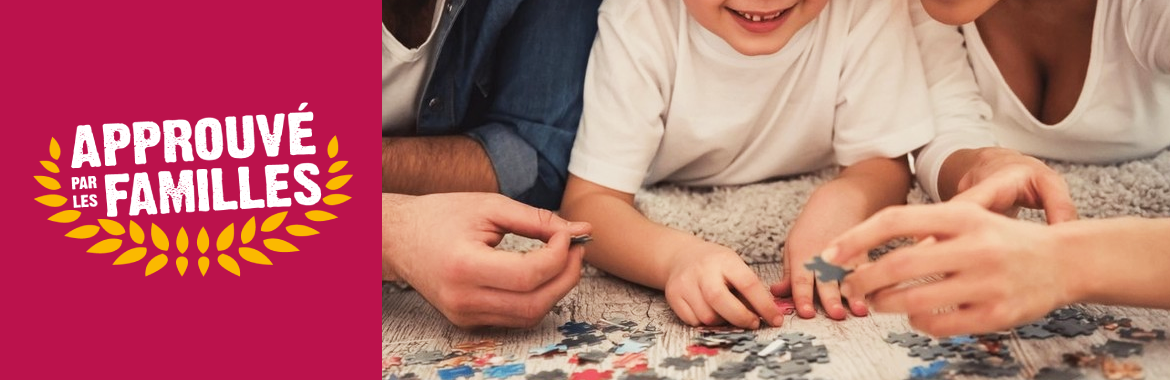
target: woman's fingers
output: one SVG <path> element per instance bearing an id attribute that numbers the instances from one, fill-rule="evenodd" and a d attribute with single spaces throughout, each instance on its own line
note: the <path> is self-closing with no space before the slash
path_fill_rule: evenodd
<path id="1" fill-rule="evenodd" d="M 970 264 L 965 258 L 963 244 L 950 241 L 945 241 L 941 243 L 921 244 L 897 249 L 887 254 L 877 261 L 856 270 L 844 279 L 843 290 L 847 298 L 858 299 L 882 289 L 895 286 L 908 281 L 924 278 L 932 275 L 953 273 Z"/>

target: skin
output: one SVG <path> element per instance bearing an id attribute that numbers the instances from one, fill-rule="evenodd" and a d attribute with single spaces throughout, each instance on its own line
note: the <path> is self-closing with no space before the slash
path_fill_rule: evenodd
<path id="1" fill-rule="evenodd" d="M 816 280 L 813 273 L 803 266 L 825 248 L 834 237 L 863 221 L 871 215 L 888 206 L 904 204 L 912 180 L 908 168 L 908 164 L 904 158 L 894 159 L 876 158 L 867 160 L 841 170 L 837 178 L 819 187 L 810 197 L 791 230 L 785 246 L 787 250 L 784 267 L 785 275 L 781 282 L 772 286 L 772 293 L 778 296 L 791 294 L 796 306 L 797 314 L 803 318 L 813 318 L 816 314 L 814 299 L 818 298 L 827 315 L 836 320 L 847 318 L 847 307 L 855 316 L 865 316 L 869 311 L 862 299 L 844 302 L 837 283 L 826 283 Z"/>
<path id="2" fill-rule="evenodd" d="M 939 22 L 956 25 L 974 22 L 988 50 L 1008 85 L 1027 110 L 1040 122 L 1051 125 L 1060 122 L 1072 112 L 1083 88 L 1089 62 L 1093 20 L 1097 0 L 1074 0 L 1058 2 L 1034 0 L 923 0 L 924 9 Z M 1049 223 L 1058 223 L 1076 219 L 1076 212 L 1062 177 L 1038 160 L 1011 150 L 993 147 L 961 150 L 948 157 L 941 168 L 938 186 L 942 200 L 956 199 L 973 202 L 1006 215 L 1014 215 L 1019 207 L 1045 208 Z"/>
<path id="3" fill-rule="evenodd" d="M 615 275 L 646 286 L 664 290 L 668 303 L 683 322 L 692 325 L 717 325 L 727 323 L 746 328 L 759 328 L 761 319 L 774 326 L 781 326 L 784 318 L 765 285 L 732 249 L 701 240 L 692 234 L 653 223 L 638 212 L 634 205 L 634 195 L 607 188 L 570 174 L 560 212 L 567 218 L 592 222 L 597 225 L 587 258 L 590 263 Z M 727 42 L 738 52 L 745 55 L 762 55 L 775 53 L 785 46 L 796 32 L 816 17 L 824 7 L 828 0 L 781 1 L 759 0 L 728 1 L 716 0 L 684 0 L 688 13 L 701 25 Z M 756 32 L 743 27 L 736 11 L 764 15 L 785 11 L 784 20 L 778 27 L 767 32 Z"/>
<path id="4" fill-rule="evenodd" d="M 383 280 L 405 280 L 457 327 L 470 328 L 485 326 L 532 327 L 540 323 L 555 304 L 578 283 L 585 247 L 569 244 L 569 237 L 591 233 L 592 229 L 588 223 L 570 223 L 549 211 L 528 206 L 497 194 L 475 193 L 451 193 L 415 197 L 395 194 L 382 194 L 382 242 Z M 506 232 L 545 241 L 547 246 L 525 254 L 495 250 Z"/>
<path id="5" fill-rule="evenodd" d="M 702 26 L 729 43 L 734 49 L 742 54 L 751 56 L 772 54 L 782 49 L 797 32 L 820 14 L 828 0 L 735 0 L 728 1 L 719 0 L 684 0 L 688 13 Z M 755 33 L 745 29 L 735 20 L 740 16 L 728 9 L 759 14 L 769 14 L 788 9 L 787 20 L 779 27 L 768 33 Z"/>
<path id="6" fill-rule="evenodd" d="M 1121 218 L 1075 221 L 1049 226 L 1008 218 L 967 202 L 948 202 L 939 204 L 896 207 L 884 210 L 836 239 L 823 254 L 827 261 L 847 265 L 863 262 L 869 249 L 897 237 L 931 236 L 919 244 L 893 251 L 872 264 L 863 264 L 846 278 L 842 292 L 853 297 L 867 297 L 874 311 L 907 314 L 913 327 L 932 335 L 945 336 L 1001 331 L 1039 318 L 1055 308 L 1079 302 L 1163 308 L 1170 308 L 1170 282 L 1165 281 L 1165 273 L 1170 272 L 1170 247 L 1163 243 L 1170 228 L 1170 219 Z M 932 275 L 944 275 L 941 280 L 915 286 L 902 286 L 898 284 Z M 938 314 L 939 308 L 952 310 Z"/>
<path id="7" fill-rule="evenodd" d="M 382 162 L 383 181 L 382 190 L 386 193 L 417 195 L 445 192 L 498 192 L 498 182 L 489 158 L 481 144 L 467 136 L 411 137 L 383 137 Z M 389 32 L 407 48 L 416 48 L 425 42 L 431 31 L 436 0 L 383 0 L 383 23 Z"/>

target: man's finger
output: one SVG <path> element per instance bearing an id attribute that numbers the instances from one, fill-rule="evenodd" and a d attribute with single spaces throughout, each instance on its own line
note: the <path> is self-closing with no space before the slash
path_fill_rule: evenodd
<path id="1" fill-rule="evenodd" d="M 589 234 L 592 228 L 586 223 L 571 223 L 561 218 L 551 211 L 530 206 L 501 196 L 490 201 L 484 202 L 487 220 L 504 233 L 512 233 L 530 238 L 546 241 L 558 232 L 566 231 L 574 235 Z"/>
<path id="2" fill-rule="evenodd" d="M 485 246 L 483 252 L 464 256 L 468 261 L 449 264 L 458 268 L 457 275 L 466 276 L 475 284 L 498 289 L 516 292 L 531 292 L 566 271 L 572 265 L 580 266 L 580 258 L 573 264 L 569 250 L 569 232 L 559 232 L 551 237 L 547 245 L 526 254 L 521 254 L 497 250 Z"/>

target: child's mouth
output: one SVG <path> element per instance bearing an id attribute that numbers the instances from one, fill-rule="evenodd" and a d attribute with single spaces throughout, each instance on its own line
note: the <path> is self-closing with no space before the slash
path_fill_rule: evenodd
<path id="1" fill-rule="evenodd" d="M 742 11 L 726 7 L 724 8 L 733 14 L 738 24 L 742 27 L 750 32 L 757 33 L 767 33 L 774 30 L 783 24 L 791 8 L 775 11 L 762 12 Z"/>

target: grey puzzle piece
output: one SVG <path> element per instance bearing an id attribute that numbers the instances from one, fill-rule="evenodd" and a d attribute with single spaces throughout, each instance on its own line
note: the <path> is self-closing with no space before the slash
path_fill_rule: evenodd
<path id="1" fill-rule="evenodd" d="M 1126 358 L 1135 355 L 1141 355 L 1143 351 L 1143 345 L 1136 343 L 1128 342 L 1109 339 L 1105 344 L 1092 346 L 1092 352 L 1099 355 L 1105 354 L 1119 358 Z"/>
<path id="2" fill-rule="evenodd" d="M 1055 334 L 1044 327 L 1044 325 L 1039 323 L 1030 324 L 1018 327 L 1015 330 L 1018 336 L 1022 339 L 1046 339 L 1055 336 Z"/>
<path id="3" fill-rule="evenodd" d="M 1087 336 L 1093 334 L 1098 327 L 1097 324 L 1079 319 L 1060 319 L 1051 321 L 1044 326 L 1048 330 L 1066 337 L 1073 337 L 1081 335 Z"/>
<path id="4" fill-rule="evenodd" d="M 811 344 L 812 340 L 817 338 L 814 336 L 805 334 L 800 332 L 793 333 L 784 333 L 779 335 L 778 338 L 784 340 L 789 346 L 793 346 L 805 344 Z"/>
<path id="5" fill-rule="evenodd" d="M 666 357 L 659 366 L 664 367 L 671 368 L 682 371 L 688 370 L 695 366 L 701 366 L 705 364 L 705 359 L 701 356 L 691 358 L 685 357 Z"/>
<path id="6" fill-rule="evenodd" d="M 526 375 L 527 380 L 568 380 L 568 374 L 559 368 L 554 370 L 544 371 L 538 373 Z"/>
<path id="7" fill-rule="evenodd" d="M 1072 368 L 1058 369 L 1050 367 L 1046 367 L 1040 369 L 1033 378 L 1033 380 L 1072 380 L 1081 379 L 1083 376 L 1081 372 Z"/>
<path id="8" fill-rule="evenodd" d="M 822 282 L 827 282 L 842 281 L 853 270 L 846 270 L 839 266 L 827 262 L 820 256 L 814 256 L 810 262 L 804 264 L 804 267 L 809 270 L 814 271 L 818 280 Z"/>
<path id="9" fill-rule="evenodd" d="M 446 359 L 446 354 L 437 350 L 425 350 L 423 351 L 419 351 L 406 355 L 403 359 L 403 365 L 408 366 L 415 365 L 434 364 Z"/>
<path id="10" fill-rule="evenodd" d="M 909 356 L 921 358 L 921 359 L 931 361 L 941 357 L 952 357 L 956 354 L 949 349 L 936 345 L 925 345 L 921 346 L 915 346 L 910 348 Z"/>
<path id="11" fill-rule="evenodd" d="M 892 333 L 892 331 L 884 341 L 891 344 L 896 344 L 906 348 L 912 348 L 910 347 L 928 345 L 932 339 L 915 333 Z"/>
<path id="12" fill-rule="evenodd" d="M 790 350 L 791 358 L 793 360 L 798 360 L 813 363 L 829 363 L 829 355 L 826 346 L 822 345 L 808 345 Z"/>

